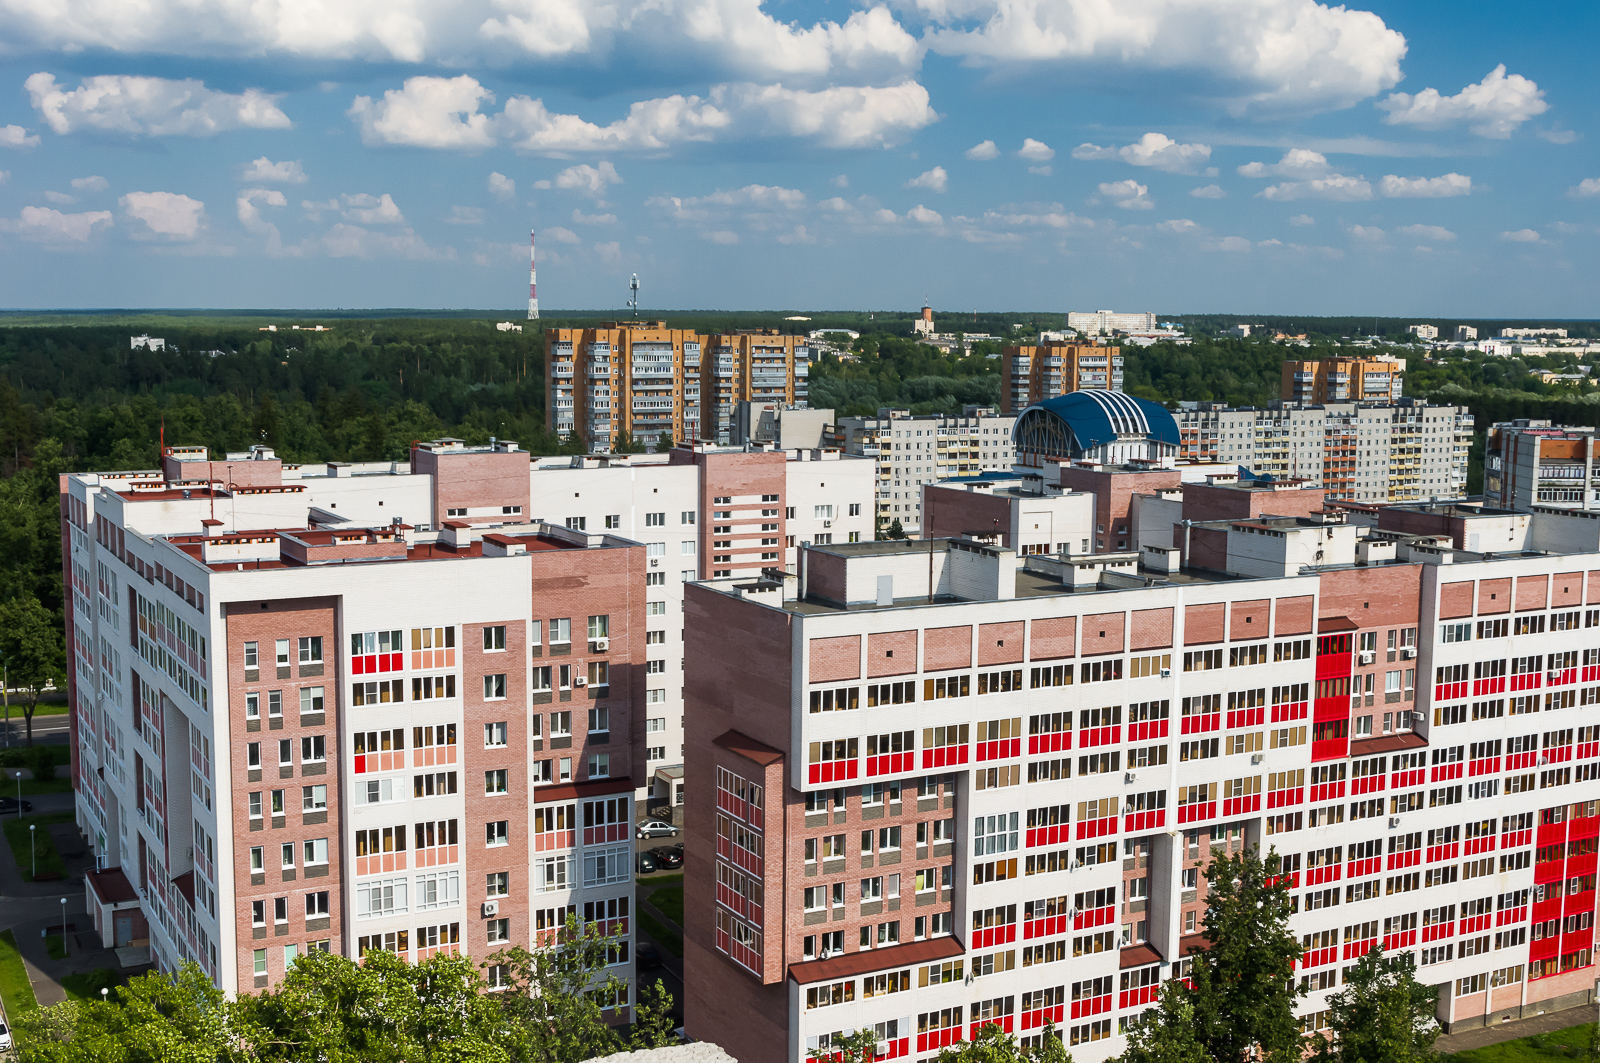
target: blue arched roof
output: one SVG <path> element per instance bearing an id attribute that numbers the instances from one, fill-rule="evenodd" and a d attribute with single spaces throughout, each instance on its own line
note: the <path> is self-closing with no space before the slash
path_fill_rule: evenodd
<path id="1" fill-rule="evenodd" d="M 1178 446 L 1180 438 L 1177 422 L 1170 412 L 1158 403 L 1107 390 L 1082 390 L 1044 400 L 1028 408 L 1047 411 L 1067 424 L 1081 447 L 1088 449 L 1116 440 L 1119 435 L 1140 434 L 1161 443 Z"/>

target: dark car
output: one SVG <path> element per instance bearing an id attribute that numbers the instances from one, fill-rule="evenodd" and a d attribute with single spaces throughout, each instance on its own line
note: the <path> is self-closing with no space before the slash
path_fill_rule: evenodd
<path id="1" fill-rule="evenodd" d="M 660 952 L 653 943 L 641 941 L 636 944 L 635 952 L 636 966 L 642 970 L 662 967 L 662 960 Z"/>
<path id="2" fill-rule="evenodd" d="M 0 814 L 7 813 L 17 813 L 19 809 L 19 799 L 12 797 L 0 796 Z M 28 800 L 24 799 L 20 801 L 20 811 L 25 812 L 31 812 L 34 808 Z"/>
<path id="3" fill-rule="evenodd" d="M 682 866 L 683 856 L 672 847 L 661 846 L 649 851 L 649 855 L 653 857 L 657 866 L 663 869 L 676 869 Z"/>
<path id="4" fill-rule="evenodd" d="M 657 864 L 654 858 L 650 852 L 640 852 L 637 857 L 637 868 L 639 873 L 644 874 L 654 873 L 657 869 Z"/>

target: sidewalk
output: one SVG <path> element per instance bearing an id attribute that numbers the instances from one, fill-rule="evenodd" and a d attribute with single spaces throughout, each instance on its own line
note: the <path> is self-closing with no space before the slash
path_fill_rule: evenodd
<path id="1" fill-rule="evenodd" d="M 1534 1035 L 1549 1033 L 1596 1021 L 1596 1008 L 1592 1005 L 1564 1010 L 1441 1036 L 1435 1043 L 1436 1052 L 1452 1054 Z"/>

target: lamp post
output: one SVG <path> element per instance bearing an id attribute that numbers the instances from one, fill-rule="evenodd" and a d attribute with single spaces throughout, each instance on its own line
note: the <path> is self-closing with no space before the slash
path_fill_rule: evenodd
<path id="1" fill-rule="evenodd" d="M 19 821 L 22 817 L 21 784 L 21 771 L 16 771 L 15 776 L 17 784 L 18 801 L 17 814 Z"/>
<path id="2" fill-rule="evenodd" d="M 67 900 L 66 896 L 60 899 L 62 915 L 62 926 L 63 930 L 62 937 L 62 947 L 64 956 L 68 954 L 67 931 L 67 912 L 66 908 Z"/>
<path id="3" fill-rule="evenodd" d="M 37 875 L 36 842 L 36 828 L 37 824 L 29 824 L 30 836 L 30 853 L 32 865 L 32 878 L 36 879 Z"/>

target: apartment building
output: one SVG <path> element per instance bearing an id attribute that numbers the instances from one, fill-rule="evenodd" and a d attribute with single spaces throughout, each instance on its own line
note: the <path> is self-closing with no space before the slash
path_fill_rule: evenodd
<path id="1" fill-rule="evenodd" d="M 643 543 L 529 520 L 528 455 L 507 441 L 478 449 L 445 439 L 417 447 L 409 464 L 286 466 L 264 448 L 216 462 L 199 447 L 166 452 L 160 471 L 63 476 L 64 575 L 71 590 L 67 624 L 77 818 L 102 868 L 89 878 L 89 908 L 107 945 L 147 944 L 159 970 L 193 959 L 228 993 L 271 985 L 306 951 L 392 951 L 417 961 L 441 951 L 483 957 L 509 945 L 536 946 L 573 912 L 622 934 L 613 970 L 631 986 L 632 800 L 641 731 L 633 725 L 645 692 L 648 553 Z M 613 1003 L 616 1019 L 627 1018 L 632 992 Z"/>
<path id="2" fill-rule="evenodd" d="M 1101 310 L 1093 312 L 1069 312 L 1067 318 L 1067 328 L 1091 336 L 1120 332 L 1148 332 L 1159 327 L 1154 313 L 1132 313 Z"/>
<path id="3" fill-rule="evenodd" d="M 1596 452 L 1595 429 L 1588 427 L 1553 426 L 1549 421 L 1522 419 L 1494 424 L 1487 430 L 1484 472 L 1484 497 L 1487 502 L 1505 509 L 1528 510 L 1536 506 L 1586 510 L 1600 508 L 1600 481 L 1596 480 Z"/>
<path id="4" fill-rule="evenodd" d="M 1263 407 L 1230 407 L 1223 403 L 1183 402 L 1175 413 L 1181 435 L 1180 458 L 1235 465 L 1260 477 L 1303 479 L 1326 489 L 1330 498 L 1359 502 L 1406 502 L 1464 496 L 1475 419 L 1467 409 L 1408 398 L 1391 403 L 1342 403 L 1310 404 L 1282 401 Z"/>
<path id="5" fill-rule="evenodd" d="M 1120 348 L 1095 344 L 1086 345 L 1041 337 L 1037 345 L 1003 347 L 1000 355 L 1001 369 L 1001 413 L 1013 415 L 1019 414 L 1030 405 L 1074 391 L 1092 389 L 1122 391 L 1123 359 Z"/>
<path id="6" fill-rule="evenodd" d="M 686 666 L 683 625 L 683 587 L 705 578 L 758 578 L 772 570 L 794 572 L 799 549 L 807 545 L 872 541 L 875 463 L 831 450 L 737 450 L 701 444 L 660 454 L 542 460 L 533 466 L 530 489 L 547 521 L 582 533 L 619 535 L 644 544 L 646 559 L 645 652 L 640 773 L 635 780 L 640 800 L 658 769 L 682 765 L 684 736 L 683 690 Z"/>
<path id="7" fill-rule="evenodd" d="M 691 330 L 671 329 L 666 322 L 619 321 L 588 329 L 546 329 L 546 421 L 557 433 L 572 433 L 584 441 L 591 453 L 608 453 L 621 434 L 663 450 L 676 441 L 728 442 L 735 404 L 743 400 L 805 405 L 811 352 L 807 338 L 781 335 L 775 330 L 751 330 L 722 335 L 701 335 Z"/>
<path id="8" fill-rule="evenodd" d="M 1303 1028 L 1317 1030 L 1349 964 L 1372 947 L 1413 954 L 1448 1030 L 1592 1003 L 1596 843 L 1600 822 L 1600 520 L 1573 513 L 1532 514 L 1521 537 L 1482 554 L 1456 548 L 1449 529 L 1464 522 L 1504 536 L 1504 514 L 1419 505 L 1384 509 L 1440 533 L 1405 532 L 1322 516 L 1253 516 L 1197 522 L 1170 549 L 1086 557 L 1028 556 L 968 539 L 814 547 L 802 552 L 797 583 L 724 579 L 688 588 L 688 787 L 716 797 L 689 810 L 688 837 L 716 857 L 690 865 L 685 951 L 686 1031 L 741 1058 L 800 1061 L 862 1028 L 875 1031 L 879 1057 L 927 1060 L 991 1022 L 1034 1042 L 1050 1024 L 1084 1063 L 1113 1058 L 1166 979 L 1183 976 L 1203 924 L 1209 858 L 1254 844 L 1282 855 L 1294 899 Z M 1541 552 L 1565 536 L 1570 552 Z"/>
<path id="9" fill-rule="evenodd" d="M 1405 360 L 1399 359 L 1356 358 L 1325 358 L 1312 360 L 1285 360 L 1282 369 L 1281 400 L 1302 403 L 1373 402 L 1390 403 L 1398 401 L 1402 397 Z"/>
<path id="10" fill-rule="evenodd" d="M 884 529 L 898 519 L 905 534 L 912 537 L 921 531 L 921 487 L 949 478 L 1009 470 L 1015 454 L 1011 436 L 1016 417 L 997 413 L 993 407 L 964 406 L 960 414 L 913 415 L 906 409 L 880 408 L 876 417 L 842 417 L 824 437 L 847 454 L 873 458 L 877 463 L 876 525 Z"/>

